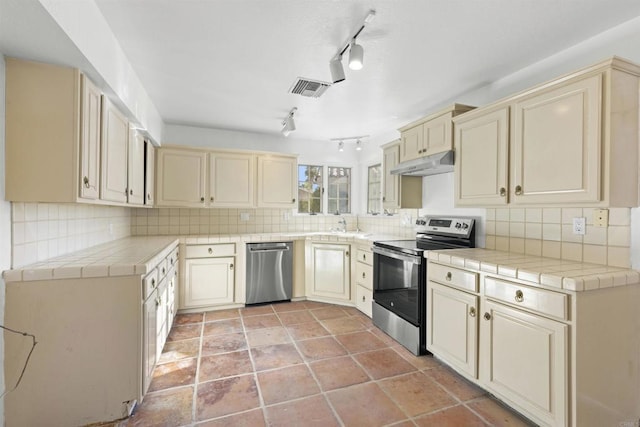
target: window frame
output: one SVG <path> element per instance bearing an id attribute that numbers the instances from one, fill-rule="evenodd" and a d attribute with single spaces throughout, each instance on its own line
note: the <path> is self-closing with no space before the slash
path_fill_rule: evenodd
<path id="1" fill-rule="evenodd" d="M 383 211 L 382 198 L 382 176 L 383 172 L 382 163 L 380 162 L 375 164 L 367 166 L 367 179 L 366 210 L 366 214 L 375 215 L 379 214 Z M 370 172 L 372 168 L 377 168 L 379 175 L 379 180 L 377 181 L 378 187 L 377 207 L 380 209 L 374 212 L 370 207 L 370 201 L 377 199 L 370 196 L 371 188 L 371 182 L 370 180 L 371 176 Z"/>
<path id="2" fill-rule="evenodd" d="M 300 167 L 317 167 L 321 168 L 322 179 L 320 204 L 321 206 L 321 211 L 317 212 L 310 212 L 300 211 L 300 199 L 295 209 L 295 213 L 301 215 L 335 215 L 335 212 L 328 212 L 329 200 L 329 174 L 330 168 L 344 169 L 349 170 L 349 178 L 347 190 L 348 196 L 347 200 L 349 212 L 339 212 L 340 215 L 353 215 L 353 205 L 354 201 L 353 186 L 354 175 L 353 174 L 356 169 L 351 165 L 343 166 L 328 164 L 320 164 L 298 163 L 298 191 L 300 188 L 300 177 Z"/>

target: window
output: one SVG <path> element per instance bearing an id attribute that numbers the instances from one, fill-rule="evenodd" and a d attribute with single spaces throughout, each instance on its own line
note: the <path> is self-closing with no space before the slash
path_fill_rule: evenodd
<path id="1" fill-rule="evenodd" d="M 377 164 L 369 167 L 368 170 L 367 204 L 367 213 L 377 214 L 381 212 L 381 181 L 382 171 L 381 164 Z"/>
<path id="2" fill-rule="evenodd" d="M 323 166 L 305 165 L 298 165 L 298 213 L 322 213 L 322 206 Z"/>
<path id="3" fill-rule="evenodd" d="M 351 178 L 350 176 L 351 168 L 337 167 L 328 167 L 328 213 L 350 213 L 351 211 L 350 197 L 351 185 Z"/>

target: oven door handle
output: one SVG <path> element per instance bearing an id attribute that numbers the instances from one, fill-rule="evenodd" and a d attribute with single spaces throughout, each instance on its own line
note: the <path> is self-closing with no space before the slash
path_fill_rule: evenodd
<path id="1" fill-rule="evenodd" d="M 374 246 L 372 249 L 374 253 L 379 255 L 388 257 L 415 264 L 420 264 L 422 260 L 420 257 L 414 256 L 398 253 L 394 251 Z"/>

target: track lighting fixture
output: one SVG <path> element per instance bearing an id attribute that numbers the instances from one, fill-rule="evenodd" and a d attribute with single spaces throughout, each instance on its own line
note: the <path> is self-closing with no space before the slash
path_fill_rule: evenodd
<path id="1" fill-rule="evenodd" d="M 338 150 L 339 152 L 343 152 L 344 150 L 344 142 L 342 141 L 341 140 L 338 144 Z"/>
<path id="2" fill-rule="evenodd" d="M 293 107 L 287 116 L 282 122 L 282 127 L 281 131 L 284 136 L 287 137 L 291 132 L 296 130 L 295 122 L 293 117 L 295 112 L 297 111 L 297 107 Z"/>
<path id="3" fill-rule="evenodd" d="M 366 25 L 372 21 L 376 14 L 375 10 L 370 10 L 363 23 L 355 33 L 341 46 L 343 46 L 330 61 L 330 70 L 333 84 L 346 80 L 342 63 L 342 58 L 348 49 L 349 51 L 349 68 L 353 70 L 360 70 L 363 66 L 363 62 L 364 50 L 362 46 L 356 43 L 356 39 L 364 29 Z"/>
<path id="4" fill-rule="evenodd" d="M 361 151 L 364 143 L 361 139 L 369 137 L 369 135 L 359 135 L 361 136 L 344 137 L 331 139 L 331 141 L 338 141 L 338 151 L 343 153 L 344 149 L 345 142 L 351 142 L 355 143 L 355 151 Z"/>
<path id="5" fill-rule="evenodd" d="M 359 138 L 356 142 L 356 149 L 357 151 L 361 151 L 362 150 L 361 141 Z"/>

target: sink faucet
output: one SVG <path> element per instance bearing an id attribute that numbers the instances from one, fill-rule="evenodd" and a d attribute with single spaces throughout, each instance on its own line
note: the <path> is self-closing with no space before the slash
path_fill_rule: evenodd
<path id="1" fill-rule="evenodd" d="M 338 231 L 342 232 L 346 232 L 346 226 L 347 228 L 346 221 L 342 216 L 338 221 L 339 227 L 338 226 Z"/>

